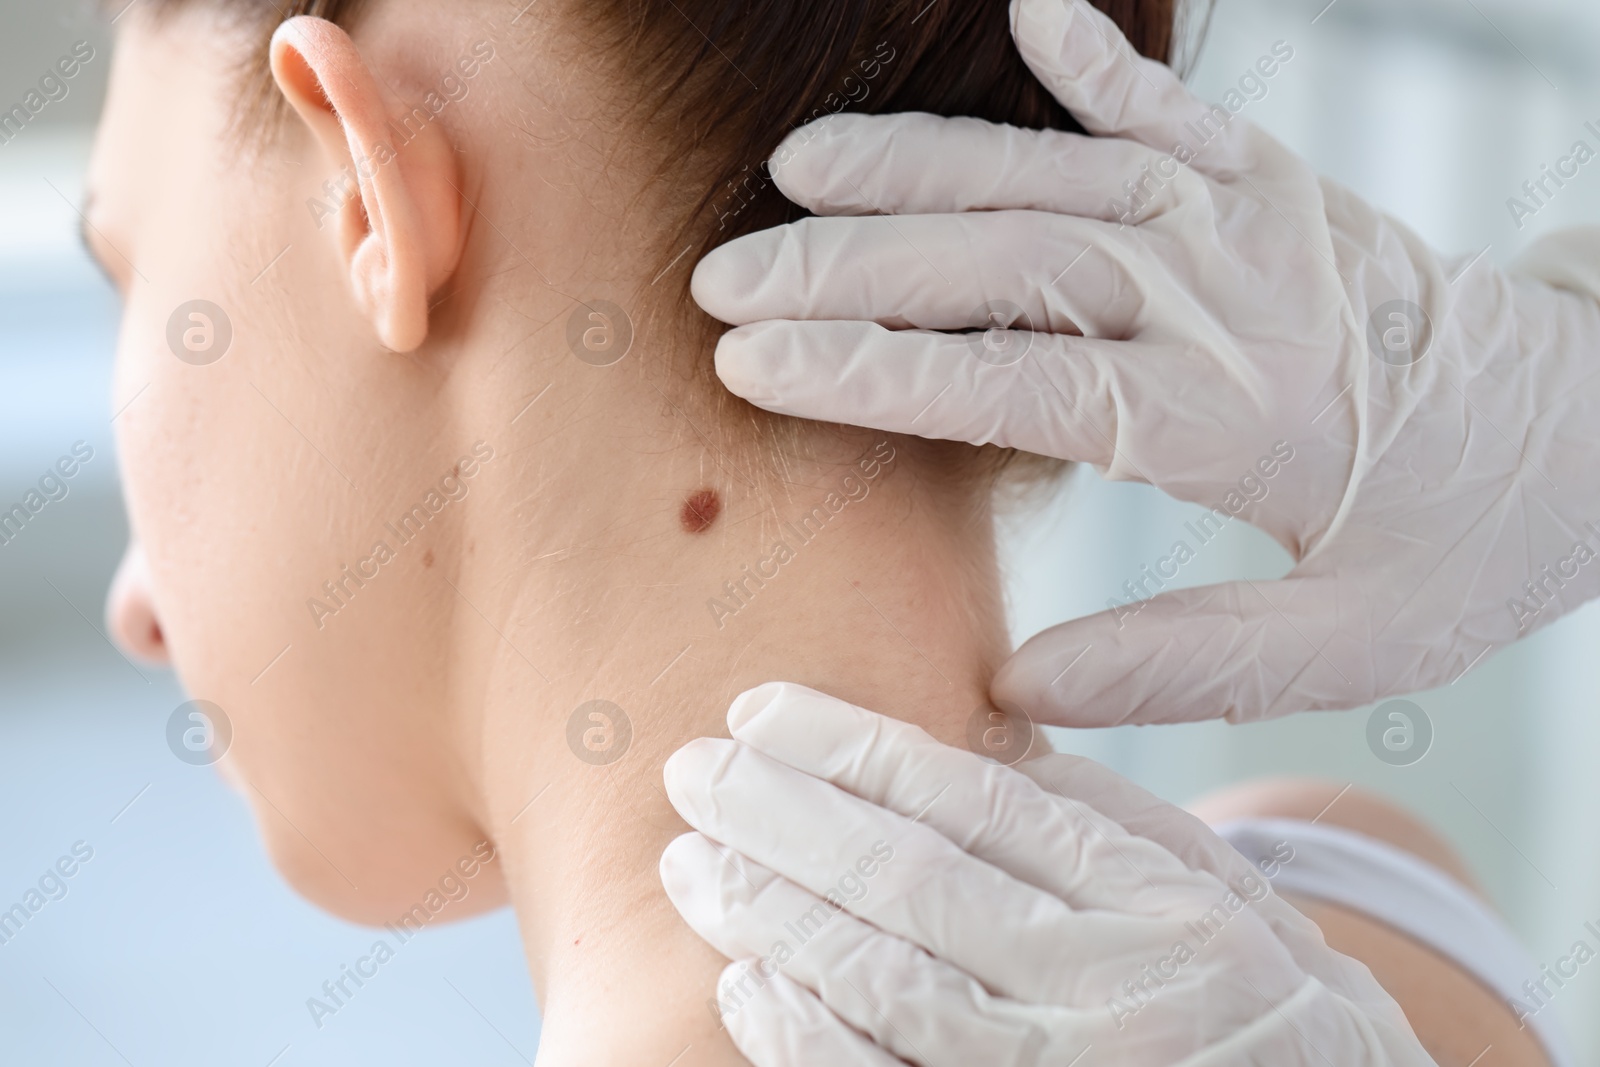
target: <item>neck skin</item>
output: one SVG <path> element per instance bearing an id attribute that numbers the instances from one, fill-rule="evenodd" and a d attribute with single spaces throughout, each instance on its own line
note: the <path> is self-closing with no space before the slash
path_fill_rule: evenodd
<path id="1" fill-rule="evenodd" d="M 448 750 L 461 767 L 457 799 L 495 844 L 543 1012 L 539 1067 L 743 1064 L 708 1008 L 725 961 L 683 924 L 661 889 L 657 862 L 666 843 L 687 829 L 664 798 L 661 767 L 678 747 L 697 736 L 727 736 L 725 709 L 739 692 L 770 680 L 795 681 L 923 726 L 942 741 L 961 746 L 1006 648 L 989 513 L 972 490 L 930 475 L 953 449 L 866 431 L 791 425 L 785 444 L 772 448 L 752 410 L 707 379 L 713 352 L 676 326 L 687 264 L 661 271 L 679 247 L 664 234 L 682 209 L 653 174 L 655 152 L 617 142 L 601 100 L 605 78 L 581 66 L 509 117 L 527 141 L 508 141 L 505 121 L 456 130 L 469 213 L 465 256 L 447 293 L 436 300 L 424 362 L 449 371 L 441 385 L 428 376 L 428 420 L 458 445 L 482 438 L 497 454 L 478 475 L 440 566 L 460 592 L 443 592 Z M 632 317 L 633 345 L 619 362 L 599 368 L 574 357 L 566 329 L 581 300 L 612 300 Z M 584 761 L 569 743 L 569 725 L 580 706 L 601 699 L 622 708 L 632 727 L 627 752 L 606 766 Z M 708 487 L 721 499 L 717 519 L 701 533 L 686 532 L 681 517 L 686 500 Z M 821 532 L 798 538 L 791 527 L 810 514 Z M 871 478 L 855 462 L 876 451 L 880 458 Z M 782 540 L 794 556 L 774 564 L 774 544 Z M 742 605 L 728 596 L 727 583 L 743 583 Z"/>
<path id="2" fill-rule="evenodd" d="M 735 694 L 768 680 L 793 680 L 922 725 L 947 744 L 965 745 L 969 718 L 983 707 L 992 666 L 1004 651 L 987 513 L 963 526 L 946 517 L 963 509 L 919 472 L 912 445 L 880 435 L 817 433 L 827 457 L 790 466 L 777 486 L 742 484 L 684 423 L 685 405 L 670 406 L 628 361 L 600 372 L 567 357 L 538 420 L 524 417 L 493 481 L 482 479 L 481 515 L 504 516 L 503 529 L 473 529 L 460 580 L 461 594 L 494 623 L 466 610 L 457 618 L 464 678 L 486 679 L 458 705 L 484 709 L 463 723 L 465 750 L 478 752 L 479 821 L 496 841 L 544 1016 L 539 1064 L 742 1064 L 708 1007 L 724 961 L 680 921 L 661 889 L 656 865 L 664 845 L 685 830 L 661 791 L 662 764 L 680 745 L 697 736 L 727 736 L 724 713 Z M 617 762 L 596 766 L 577 757 L 568 741 L 568 723 L 579 705 L 598 698 L 621 706 L 631 723 L 631 743 Z M 722 511 L 705 532 L 687 533 L 679 516 L 685 500 L 706 486 L 719 493 Z M 743 568 L 771 558 L 779 540 L 795 553 L 758 587 Z M 712 598 L 734 607 L 724 583 L 742 580 L 747 594 L 737 613 L 712 613 Z M 806 543 L 796 532 L 800 519 L 820 506 L 827 522 Z M 853 473 L 856 498 L 829 513 L 829 496 Z M 869 477 L 853 461 L 875 452 L 894 457 Z"/>

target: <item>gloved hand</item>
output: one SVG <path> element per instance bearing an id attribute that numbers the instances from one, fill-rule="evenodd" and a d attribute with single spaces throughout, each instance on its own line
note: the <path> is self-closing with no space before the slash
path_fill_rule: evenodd
<path id="1" fill-rule="evenodd" d="M 1082 0 L 1012 0 L 1013 34 L 1028 65 L 1095 137 L 920 115 L 839 115 L 794 132 L 774 156 L 775 180 L 788 197 L 822 216 L 731 241 L 697 265 L 692 292 L 708 313 L 736 325 L 717 346 L 718 373 L 731 391 L 771 411 L 933 437 L 1003 445 L 1092 464 L 1111 479 L 1140 480 L 1210 509 L 1150 574 L 1130 576 L 1133 604 L 1059 626 L 1030 639 L 998 676 L 992 695 L 1049 722 L 1083 726 L 1225 717 L 1237 722 L 1313 708 L 1345 708 L 1453 681 L 1485 657 L 1600 592 L 1600 453 L 1594 427 L 1600 424 L 1600 228 L 1566 232 L 1535 247 L 1518 275 L 1478 258 L 1445 258 L 1242 119 L 1197 102 L 1166 67 L 1136 56 L 1109 20 Z M 1156 593 L 1233 514 L 1267 531 L 1298 561 L 1286 578 Z"/>
<path id="2" fill-rule="evenodd" d="M 1271 892 L 1268 879 L 1196 820 L 1088 761 L 1055 755 L 1010 769 L 935 742 L 926 732 L 797 685 L 773 682 L 736 698 L 727 715 L 734 740 L 697 739 L 667 761 L 664 780 L 673 805 L 696 830 L 671 842 L 660 863 L 667 894 L 690 926 L 733 963 L 716 988 L 720 1014 L 737 1047 L 757 1067 L 917 1064 L 921 1067 L 1066 1067 L 1093 1047 L 1093 1064 L 1366 1067 L 1432 1064 L 1397 1006 L 1361 965 L 1328 949 L 1315 926 Z"/>

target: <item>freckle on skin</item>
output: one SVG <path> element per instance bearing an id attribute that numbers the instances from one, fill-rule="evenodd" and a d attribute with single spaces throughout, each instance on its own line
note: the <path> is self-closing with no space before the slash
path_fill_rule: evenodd
<path id="1" fill-rule="evenodd" d="M 433 566 L 435 558 L 432 548 L 426 550 L 422 558 L 422 562 L 425 569 Z"/>
<path id="2" fill-rule="evenodd" d="M 721 511 L 721 501 L 715 490 L 708 488 L 702 488 L 692 493 L 686 500 L 680 512 L 680 523 L 685 531 L 691 533 L 701 533 L 708 529 L 715 521 Z"/>

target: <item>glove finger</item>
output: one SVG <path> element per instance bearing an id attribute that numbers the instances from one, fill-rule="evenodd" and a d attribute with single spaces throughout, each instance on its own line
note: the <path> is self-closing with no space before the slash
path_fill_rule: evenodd
<path id="1" fill-rule="evenodd" d="M 1382 647 L 1362 621 L 1371 618 L 1373 608 L 1357 590 L 1345 590 L 1331 578 L 1316 577 L 1264 582 L 1242 581 L 1165 593 L 1139 603 L 1062 624 L 1031 637 L 998 672 L 990 689 L 996 700 L 1013 702 L 1037 720 L 1065 726 L 1104 727 L 1130 723 L 1184 722 L 1218 718 L 1240 723 L 1302 711 L 1353 708 L 1376 698 L 1379 678 L 1392 675 Z"/>
<path id="2" fill-rule="evenodd" d="M 728 390 L 760 407 L 783 414 L 935 438 L 999 445 L 1062 459 L 1089 462 L 1116 480 L 1158 481 L 1161 471 L 1121 450 L 1118 433 L 1138 439 L 1145 417 L 1160 419 L 1166 406 L 1137 381 L 1159 366 L 1166 377 L 1162 396 L 1179 394 L 1197 375 L 1200 364 L 1157 344 L 1117 342 L 1020 330 L 961 334 L 886 329 L 871 322 L 768 322 L 738 327 L 720 338 L 714 358 L 718 375 Z"/>
<path id="3" fill-rule="evenodd" d="M 1226 108 L 1206 104 L 1193 96 L 1168 66 L 1138 55 L 1111 19 L 1084 0 L 1013 0 L 1011 7 L 1012 33 L 1024 61 L 1052 94 L 1091 133 L 1129 138 L 1165 154 L 1183 144 L 1193 151 L 1192 166 L 1203 173 L 1234 172 L 1247 158 L 1248 124 L 1235 121 Z"/>
<path id="4" fill-rule="evenodd" d="M 1129 833 L 1156 843 L 1193 870 L 1207 873 L 1230 886 L 1258 872 L 1241 854 L 1215 834 L 1211 827 L 1189 812 L 1153 794 L 1102 764 L 1081 756 L 1059 753 L 1019 762 L 1014 769 L 1036 783 L 1059 802 L 1085 804 Z"/>
<path id="5" fill-rule="evenodd" d="M 1188 924 L 1171 923 L 1160 942 L 1122 940 L 1112 923 L 1099 920 L 1094 943 L 1058 947 L 1075 958 L 1080 975 L 1071 1000 L 1060 1004 L 1031 1004 L 989 995 L 969 976 L 897 938 L 861 922 L 733 851 L 724 852 L 702 835 L 690 834 L 672 842 L 662 860 L 663 885 L 688 924 L 720 952 L 749 962 L 725 974 L 717 993 L 723 1020 L 764 998 L 767 984 L 780 974 L 812 992 L 841 1020 L 893 1054 L 928 1067 L 962 1067 L 974 1063 L 1019 1067 L 1076 1062 L 1091 1045 L 1118 1054 L 1117 1063 L 1171 1063 L 1270 1014 L 1262 997 L 1282 1000 L 1305 982 L 1292 960 L 1275 946 L 1255 915 L 1239 909 L 1268 902 L 1254 893 L 1231 904 L 1218 903 Z M 1194 970 L 1173 965 L 1200 939 L 1203 947 L 1229 923 L 1237 923 L 1226 945 L 1215 945 Z M 868 896 L 877 889 L 871 877 L 860 884 Z M 1152 1016 L 1143 1015 L 1153 999 L 1162 1005 Z"/>
<path id="6" fill-rule="evenodd" d="M 1152 171 L 1157 179 L 1144 184 L 1149 198 L 1137 214 L 1141 223 L 1168 212 L 1187 199 L 1206 195 L 1203 179 L 1143 144 L 1116 138 L 1095 138 L 1057 130 L 1030 130 L 968 117 L 945 117 L 922 113 L 877 115 L 842 113 L 800 128 L 789 135 L 775 153 L 772 170 L 776 184 L 790 200 L 821 216 L 944 214 L 978 210 L 1033 210 L 1120 222 L 1131 208 L 1123 182 L 1141 183 Z"/>
<path id="7" fill-rule="evenodd" d="M 1027 777 L 969 752 L 939 743 L 921 729 L 794 683 L 769 683 L 740 694 L 729 707 L 728 722 L 734 738 L 784 764 L 934 829 L 966 852 L 1066 902 L 1070 907 L 1140 914 L 1162 914 L 1185 889 L 1208 894 L 1217 883 L 1198 875 L 1152 841 L 1130 835 L 1118 824 L 1082 801 L 1063 803 Z"/>
<path id="8" fill-rule="evenodd" d="M 768 981 L 757 995 L 732 1012 L 725 1012 L 722 1018 L 734 1045 L 754 1067 L 815 1067 L 821 1065 L 844 1067 L 904 1067 L 905 1062 L 889 1054 L 867 1037 L 855 1031 L 833 1014 L 815 995 L 780 974 Z M 720 987 L 745 976 L 742 970 L 751 960 L 725 968 Z"/>
<path id="9" fill-rule="evenodd" d="M 958 330 L 991 326 L 995 301 L 1013 304 L 1034 330 L 1122 339 L 1176 300 L 1168 271 L 1136 236 L 1139 231 L 1085 218 L 1033 211 L 994 211 L 954 214 L 806 219 L 747 235 L 711 251 L 695 268 L 691 287 L 695 300 L 713 317 L 736 326 L 764 320 L 869 320 L 895 328 Z"/>
<path id="10" fill-rule="evenodd" d="M 1073 1003 L 1083 972 L 1081 955 L 1110 939 L 1148 951 L 1170 936 L 1170 922 L 1123 914 L 1076 915 L 1064 902 L 966 853 L 934 830 L 784 765 L 738 742 L 704 738 L 686 744 L 667 761 L 664 773 L 669 800 L 692 827 L 879 928 L 903 938 L 972 975 L 994 993 L 1028 1002 Z M 850 890 L 863 866 L 877 860 L 871 892 L 852 900 Z"/>
<path id="11" fill-rule="evenodd" d="M 660 873 L 670 899 L 689 926 L 724 956 L 750 960 L 736 983 L 718 987 L 723 1016 L 765 993 L 760 988 L 778 972 L 815 994 L 839 1018 L 897 1056 L 933 1067 L 959 1067 L 978 1062 L 1000 1065 L 1037 1062 L 1042 1048 L 1054 1045 L 1054 1035 L 1072 1026 L 1074 1017 L 1092 1014 L 1095 1023 L 1105 1014 L 1099 1006 L 1078 1012 L 993 997 L 973 978 L 900 938 L 884 933 L 735 852 L 723 852 L 703 835 L 691 833 L 674 840 L 663 854 Z M 873 878 L 863 876 L 860 892 L 873 892 Z M 1077 1036 L 1077 1053 L 1090 1038 Z M 1043 1062 L 1071 1059 L 1046 1055 Z"/>

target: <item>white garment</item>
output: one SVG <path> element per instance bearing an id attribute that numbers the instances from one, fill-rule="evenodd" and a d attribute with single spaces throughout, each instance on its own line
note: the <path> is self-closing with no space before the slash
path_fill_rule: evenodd
<path id="1" fill-rule="evenodd" d="M 1450 875 L 1413 855 L 1384 842 L 1350 830 L 1291 819 L 1239 819 L 1213 827 L 1219 835 L 1253 863 L 1274 862 L 1279 871 L 1273 878 L 1274 888 L 1336 904 L 1380 921 L 1454 962 L 1503 1001 L 1528 1002 L 1522 982 L 1539 976 L 1539 968 L 1502 919 Z M 1524 1023 L 1540 1042 L 1554 1067 L 1575 1067 L 1576 1063 L 1554 1012 L 1548 1007 L 1526 1017 Z M 1294 849 L 1294 858 L 1286 864 L 1276 852 L 1285 841 Z"/>

